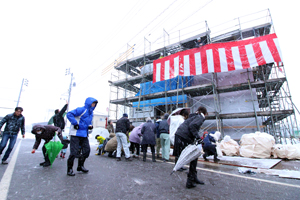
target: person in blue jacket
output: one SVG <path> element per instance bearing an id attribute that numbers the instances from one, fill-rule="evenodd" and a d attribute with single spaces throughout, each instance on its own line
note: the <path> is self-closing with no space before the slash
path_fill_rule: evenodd
<path id="1" fill-rule="evenodd" d="M 78 158 L 78 164 L 77 171 L 81 171 L 86 174 L 89 171 L 84 166 L 85 159 L 89 157 L 90 151 L 90 147 L 88 138 L 89 130 L 93 129 L 92 121 L 93 117 L 93 112 L 98 102 L 97 100 L 91 97 L 88 97 L 85 102 L 85 107 L 79 107 L 74 110 L 68 112 L 67 117 L 71 124 L 70 132 L 69 134 L 71 138 L 70 141 L 70 154 L 68 160 L 67 175 L 71 176 L 75 176 L 73 170 L 73 166 L 75 158 Z M 79 149 L 81 149 L 81 153 L 79 154 Z"/>

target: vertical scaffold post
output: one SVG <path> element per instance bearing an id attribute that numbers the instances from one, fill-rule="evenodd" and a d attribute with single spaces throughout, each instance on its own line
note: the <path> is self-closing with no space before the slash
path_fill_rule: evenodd
<path id="1" fill-rule="evenodd" d="M 253 107 L 255 115 L 255 120 L 257 128 L 257 131 L 260 131 L 260 128 L 258 122 L 257 114 L 254 102 L 254 99 L 252 91 L 251 83 L 250 80 L 249 71 L 247 68 L 248 82 L 249 88 L 251 95 Z"/>

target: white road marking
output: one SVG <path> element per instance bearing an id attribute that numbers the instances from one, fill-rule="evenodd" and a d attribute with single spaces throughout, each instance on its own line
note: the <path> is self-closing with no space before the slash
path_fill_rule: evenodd
<path id="1" fill-rule="evenodd" d="M 18 154 L 22 140 L 20 140 L 16 149 L 15 150 L 13 155 L 5 171 L 0 183 L 0 191 L 1 197 L 0 195 L 0 200 L 6 200 L 9 189 L 10 184 L 12 176 L 16 162 Z"/>
<path id="2" fill-rule="evenodd" d="M 257 181 L 269 183 L 279 185 L 291 187 L 300 188 L 300 185 L 296 185 L 285 183 L 274 181 L 273 181 L 262 179 L 250 177 L 234 174 L 229 173 L 225 172 L 217 171 L 209 169 L 208 169 L 197 167 L 198 170 L 206 171 L 209 172 L 216 173 L 224 175 L 231 176 L 239 178 L 247 179 Z M 174 162 L 167 162 L 165 163 L 172 164 L 174 165 Z M 190 167 L 187 165 L 185 165 L 185 167 Z M 161 161 L 159 160 L 159 162 L 163 162 Z"/>

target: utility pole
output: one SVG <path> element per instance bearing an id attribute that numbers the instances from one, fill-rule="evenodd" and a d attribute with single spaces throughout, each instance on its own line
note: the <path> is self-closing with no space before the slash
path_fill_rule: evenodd
<path id="1" fill-rule="evenodd" d="M 65 75 L 68 76 L 66 75 L 71 75 L 70 85 L 69 88 L 68 98 L 68 102 L 67 113 L 69 111 L 70 99 L 71 95 L 72 87 L 75 87 L 75 83 L 73 86 L 73 73 L 70 72 L 70 68 L 69 68 L 65 70 L 67 71 L 66 72 Z M 65 122 L 67 125 L 67 118 Z"/>
<path id="2" fill-rule="evenodd" d="M 23 78 L 22 81 L 22 83 L 19 95 L 17 103 L 17 106 L 16 107 L 20 106 L 19 105 L 20 100 L 22 91 L 23 89 L 23 85 L 28 86 L 28 82 L 30 82 L 28 80 Z"/>

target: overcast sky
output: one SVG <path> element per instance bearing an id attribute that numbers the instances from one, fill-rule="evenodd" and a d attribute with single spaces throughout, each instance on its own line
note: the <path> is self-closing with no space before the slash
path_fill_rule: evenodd
<path id="1" fill-rule="evenodd" d="M 163 34 L 163 28 L 172 35 L 178 35 L 178 30 L 187 30 L 191 33 L 196 30 L 194 25 L 204 28 L 204 21 L 207 20 L 208 26 L 214 31 L 213 27 L 238 17 L 268 9 L 270 9 L 276 33 L 278 37 L 283 55 L 285 67 L 293 99 L 296 106 L 300 106 L 300 96 L 298 92 L 298 54 L 299 41 L 297 35 L 300 31 L 296 19 L 300 19 L 297 1 L 254 0 L 250 1 L 225 0 L 146 0 L 78 1 L 74 0 L 70 1 L 64 0 L 41 1 L 23 0 L 17 1 L 0 1 L 0 117 L 14 111 L 7 108 L 15 108 L 23 77 L 29 80 L 28 86 L 23 88 L 20 105 L 24 108 L 24 114 L 28 123 L 47 120 L 52 115 L 47 111 L 60 108 L 64 105 L 70 81 L 70 76 L 65 76 L 65 68 L 71 68 L 77 85 L 73 88 L 70 105 L 70 110 L 83 105 L 86 97 L 94 97 L 100 101 L 95 111 L 105 113 L 109 103 L 109 90 L 108 81 L 110 73 L 105 76 L 101 76 L 101 69 L 106 67 L 125 51 L 128 45 L 136 44 L 135 56 L 143 51 L 145 37 L 152 42 L 152 50 L 161 40 L 156 39 Z M 190 29 L 182 29 L 189 26 Z"/>

